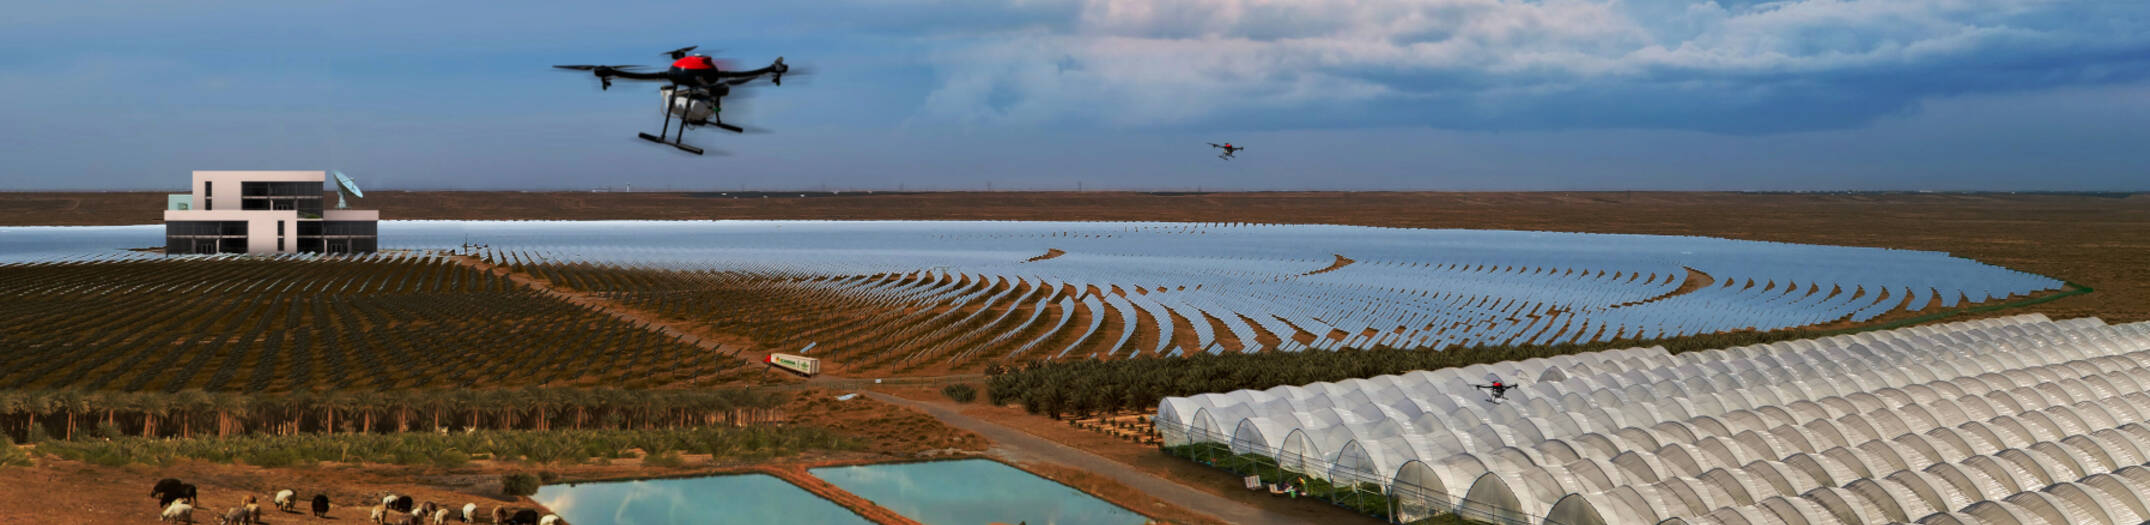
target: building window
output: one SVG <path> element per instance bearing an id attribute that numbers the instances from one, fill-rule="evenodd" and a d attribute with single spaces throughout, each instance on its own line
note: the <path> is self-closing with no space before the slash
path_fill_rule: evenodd
<path id="1" fill-rule="evenodd" d="M 277 236 L 285 236 L 285 221 L 278 220 L 276 224 L 277 226 Z"/>
<path id="2" fill-rule="evenodd" d="M 279 253 L 285 251 L 285 238 L 279 237 L 277 240 L 277 245 L 276 249 Z"/>
<path id="3" fill-rule="evenodd" d="M 204 197 L 213 197 L 213 181 L 204 181 Z"/>

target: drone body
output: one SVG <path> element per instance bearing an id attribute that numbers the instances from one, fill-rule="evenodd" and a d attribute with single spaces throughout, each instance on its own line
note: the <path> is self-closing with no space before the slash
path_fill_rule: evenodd
<path id="1" fill-rule="evenodd" d="M 1213 148 L 1220 148 L 1224 152 L 1218 156 L 1220 159 L 1229 160 L 1233 160 L 1235 152 L 1246 149 L 1243 147 L 1238 147 L 1228 142 L 1223 144 L 1209 143 Z"/>
<path id="2" fill-rule="evenodd" d="M 742 71 L 726 71 L 713 59 L 705 55 L 688 54 L 698 46 L 690 46 L 665 53 L 674 60 L 665 72 L 640 72 L 641 66 L 583 65 L 562 65 L 553 67 L 564 69 L 590 71 L 601 80 L 601 89 L 609 89 L 614 79 L 666 82 L 666 86 L 660 88 L 665 120 L 659 135 L 637 134 L 643 139 L 672 146 L 699 155 L 704 153 L 703 149 L 681 143 L 688 127 L 709 126 L 740 133 L 745 129 L 721 121 L 722 99 L 730 94 L 734 87 L 768 75 L 772 84 L 781 85 L 783 75 L 790 70 L 781 57 L 765 68 Z M 673 120 L 678 119 L 677 138 L 673 137 Z"/>

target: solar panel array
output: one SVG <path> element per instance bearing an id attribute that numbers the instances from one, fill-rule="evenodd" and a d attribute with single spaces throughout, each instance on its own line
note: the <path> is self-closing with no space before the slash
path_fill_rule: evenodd
<path id="1" fill-rule="evenodd" d="M 1766 330 L 1874 318 L 1890 312 L 1977 302 L 2059 288 L 2057 280 L 1933 252 L 1792 244 L 1697 237 L 1221 223 L 741 221 L 493 222 L 383 222 L 381 239 L 392 248 L 444 249 L 475 241 L 520 260 L 781 276 L 801 287 L 894 309 L 949 309 L 978 314 L 981 344 L 950 351 L 956 357 L 982 353 L 1047 357 L 1321 350 L 1349 347 L 1441 348 L 1455 345 L 1572 343 L 1668 337 L 1744 329 Z M 1040 334 L 1078 334 L 1074 343 L 1045 348 Z"/>
<path id="2" fill-rule="evenodd" d="M 1671 355 L 1659 348 L 1616 350 L 1351 380 L 1164 399 L 1157 422 L 1168 447 L 1203 442 L 1228 443 L 1232 451 L 1277 458 L 1285 470 L 1330 479 L 1377 483 L 1396 500 L 1399 522 L 1452 511 L 1486 521 L 1566 524 L 1683 522 L 1688 523 L 2142 523 L 2150 519 L 2143 497 L 2150 478 L 2150 322 L 2110 326 L 2094 318 L 2054 322 L 2036 314 Z M 1491 374 L 1522 384 L 1499 403 L 1470 386 Z"/>

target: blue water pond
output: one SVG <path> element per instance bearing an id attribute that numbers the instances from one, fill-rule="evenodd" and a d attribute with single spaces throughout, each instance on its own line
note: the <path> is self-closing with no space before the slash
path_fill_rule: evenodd
<path id="1" fill-rule="evenodd" d="M 688 524 L 763 524 L 786 523 L 844 525 L 873 525 L 869 521 L 844 508 L 772 476 L 755 474 L 673 479 L 543 486 L 533 498 L 573 524 L 653 525 Z"/>
<path id="2" fill-rule="evenodd" d="M 919 522 L 934 525 L 983 525 L 993 523 L 1040 525 L 1127 525 L 1147 522 L 1143 516 L 1061 484 L 991 460 L 978 459 L 916 463 L 874 465 L 812 469 L 811 473 L 841 488 Z"/>

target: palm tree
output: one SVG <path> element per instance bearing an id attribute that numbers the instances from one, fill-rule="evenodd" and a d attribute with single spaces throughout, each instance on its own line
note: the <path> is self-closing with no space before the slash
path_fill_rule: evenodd
<path id="1" fill-rule="evenodd" d="M 470 418 L 469 430 L 477 430 L 479 426 L 479 411 L 483 399 L 477 391 L 466 389 L 455 391 L 452 400 L 459 410 L 468 414 Z"/>
<path id="2" fill-rule="evenodd" d="M 155 419 L 160 413 L 154 409 L 155 398 L 161 396 L 145 393 L 130 393 L 119 399 L 119 403 L 128 411 L 141 414 L 142 420 L 140 435 L 145 438 L 154 437 L 155 431 Z"/>
<path id="3" fill-rule="evenodd" d="M 374 413 L 384 404 L 383 394 L 378 391 L 367 390 L 355 393 L 349 397 L 349 407 L 360 412 L 361 420 L 361 433 L 371 433 Z"/>
<path id="4" fill-rule="evenodd" d="M 284 435 L 293 435 L 303 431 L 303 423 L 309 410 L 317 403 L 318 397 L 310 390 L 296 390 L 282 397 L 280 401 L 281 414 L 286 418 L 286 427 L 279 432 Z"/>
<path id="5" fill-rule="evenodd" d="M 210 408 L 212 404 L 212 398 L 205 392 L 199 389 L 190 388 L 178 392 L 173 399 L 173 403 L 181 418 L 182 439 L 191 438 L 194 415 Z"/>
<path id="6" fill-rule="evenodd" d="M 242 421 L 251 410 L 251 396 L 231 393 L 221 393 L 214 396 L 211 400 L 211 404 L 217 413 L 218 421 L 218 438 L 226 437 L 235 432 L 244 433 L 244 427 Z"/>
<path id="7" fill-rule="evenodd" d="M 575 413 L 573 427 L 576 431 L 582 429 L 586 420 L 587 410 L 594 397 L 590 391 L 581 389 L 573 389 L 567 391 L 563 397 L 567 403 L 574 407 Z"/>
<path id="8" fill-rule="evenodd" d="M 450 403 L 449 395 L 439 390 L 427 390 L 415 393 L 418 397 L 416 404 L 422 407 L 431 415 L 431 429 L 441 429 L 441 413 Z"/>
<path id="9" fill-rule="evenodd" d="M 113 424 L 113 418 L 114 406 L 119 395 L 115 393 L 109 393 L 105 391 L 98 390 L 86 392 L 83 396 L 83 403 L 85 412 L 98 411 L 105 412 L 100 420 L 103 424 Z"/>
<path id="10" fill-rule="evenodd" d="M 422 391 L 405 391 L 389 398 L 389 403 L 393 408 L 396 414 L 396 432 L 408 432 L 412 406 Z"/>
<path id="11" fill-rule="evenodd" d="M 340 391 L 330 390 L 321 394 L 316 400 L 316 404 L 322 411 L 325 417 L 325 432 L 329 434 L 336 434 L 335 417 L 337 412 L 349 403 L 347 395 Z"/>
<path id="12" fill-rule="evenodd" d="M 44 424 L 42 419 L 61 409 L 61 403 L 58 392 L 47 390 L 29 392 L 25 398 L 26 411 L 29 417 L 25 425 L 26 440 L 34 427 L 40 429 Z"/>
<path id="13" fill-rule="evenodd" d="M 65 432 L 63 439 L 71 441 L 76 425 L 76 414 L 85 407 L 85 401 L 80 391 L 72 390 L 59 391 L 53 398 L 55 408 L 66 411 L 67 416 Z"/>

